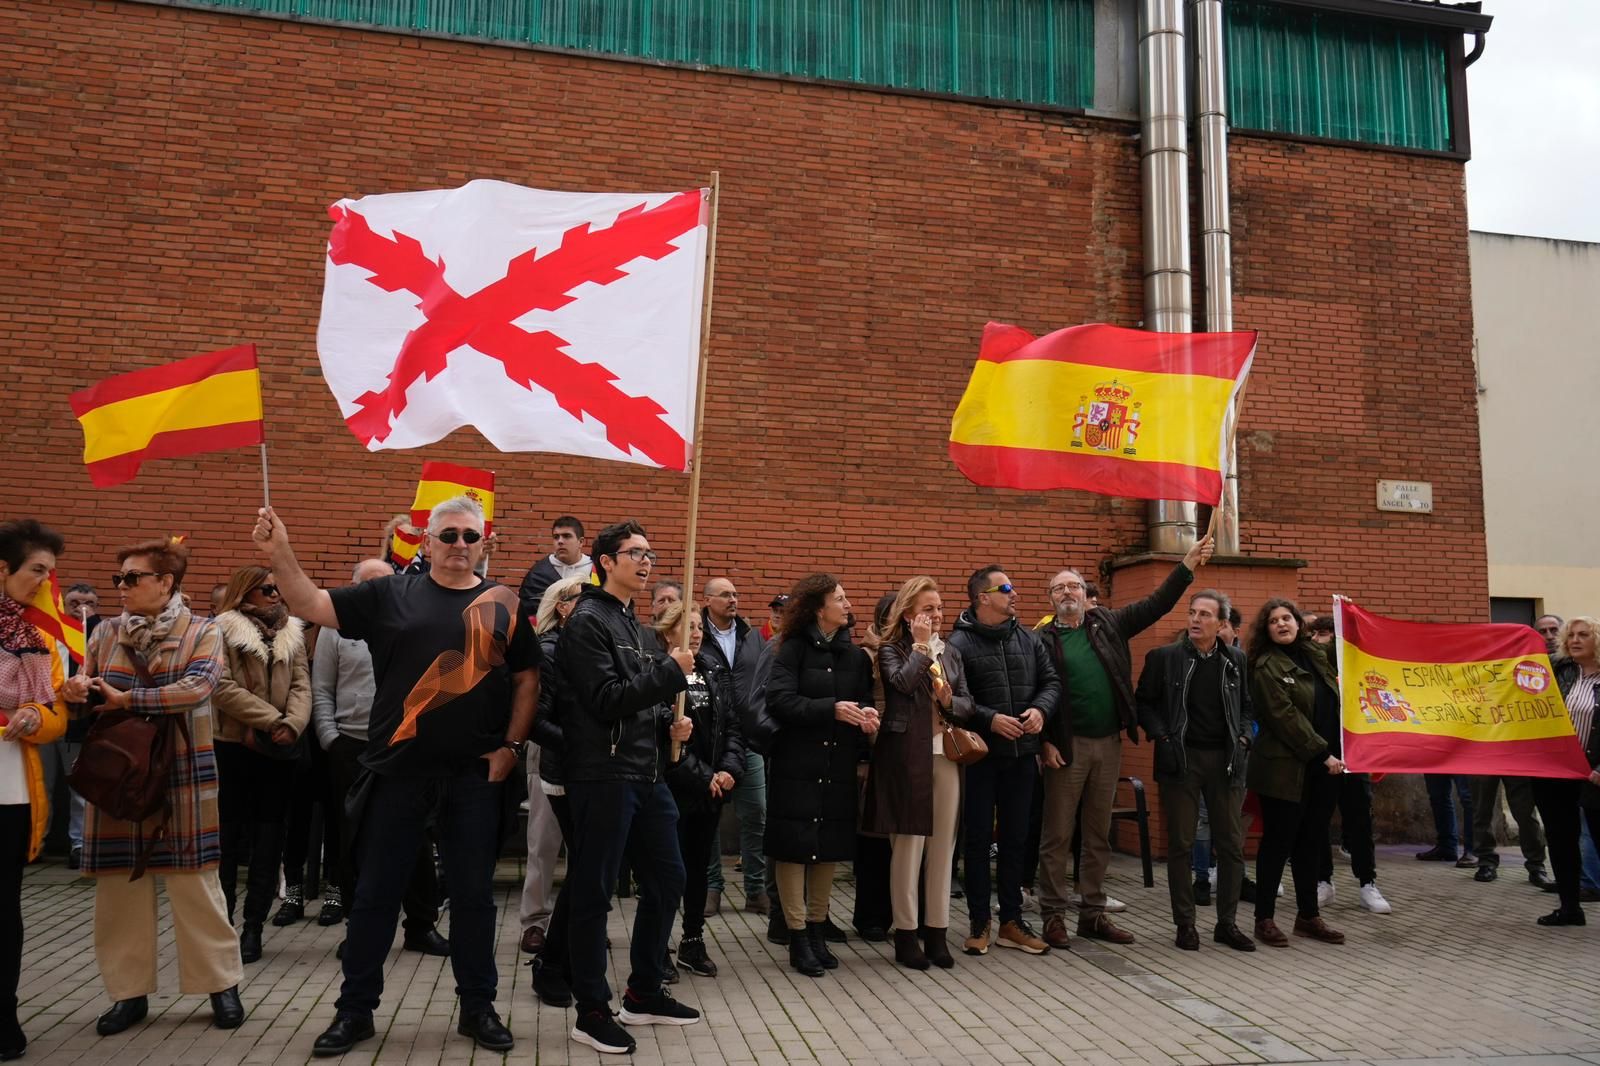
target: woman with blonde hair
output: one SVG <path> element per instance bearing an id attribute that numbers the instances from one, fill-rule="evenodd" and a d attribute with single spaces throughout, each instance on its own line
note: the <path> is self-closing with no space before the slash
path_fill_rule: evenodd
<path id="1" fill-rule="evenodd" d="M 1559 631 L 1553 665 L 1557 684 L 1590 769 L 1587 779 L 1533 777 L 1535 801 L 1545 828 L 1548 851 L 1561 906 L 1536 921 L 1543 926 L 1585 925 L 1586 919 L 1580 900 L 1580 819 L 1586 820 L 1592 837 L 1600 841 L 1600 731 L 1594 722 L 1600 701 L 1600 619 L 1585 614 L 1566 620 Z"/>
<path id="2" fill-rule="evenodd" d="M 867 786 L 863 832 L 888 834 L 892 849 L 890 877 L 896 962 L 916 970 L 955 965 L 947 946 L 953 857 L 960 798 L 960 768 L 943 754 L 944 724 L 966 722 L 975 711 L 959 652 L 942 641 L 943 603 L 935 580 L 920 575 L 902 584 L 882 628 L 876 662 L 884 693 L 884 707 Z M 923 889 L 925 916 L 918 945 L 918 881 Z"/>

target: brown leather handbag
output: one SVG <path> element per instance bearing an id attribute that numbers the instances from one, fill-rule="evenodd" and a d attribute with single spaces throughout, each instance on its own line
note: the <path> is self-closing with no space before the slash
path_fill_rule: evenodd
<path id="1" fill-rule="evenodd" d="M 965 766 L 978 762 L 988 755 L 988 746 L 980 735 L 957 725 L 948 719 L 944 719 L 942 749 L 944 756 L 958 765 Z"/>

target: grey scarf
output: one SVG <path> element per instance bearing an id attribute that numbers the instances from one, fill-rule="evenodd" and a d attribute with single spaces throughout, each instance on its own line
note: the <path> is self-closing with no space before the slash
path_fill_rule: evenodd
<path id="1" fill-rule="evenodd" d="M 175 591 L 164 608 L 154 617 L 124 612 L 120 620 L 122 640 L 143 657 L 148 658 L 155 647 L 167 637 L 177 622 L 187 609 L 184 605 L 180 594 Z"/>

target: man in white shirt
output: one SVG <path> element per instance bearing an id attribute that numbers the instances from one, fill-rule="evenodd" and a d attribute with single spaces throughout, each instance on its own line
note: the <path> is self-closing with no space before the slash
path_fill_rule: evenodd
<path id="1" fill-rule="evenodd" d="M 562 515 L 553 520 L 551 530 L 554 552 L 530 567 L 520 587 L 519 596 L 522 612 L 531 619 L 535 617 L 544 591 L 556 581 L 575 576 L 589 578 L 593 571 L 592 559 L 584 552 L 585 540 L 584 527 L 580 520 L 570 515 Z"/>

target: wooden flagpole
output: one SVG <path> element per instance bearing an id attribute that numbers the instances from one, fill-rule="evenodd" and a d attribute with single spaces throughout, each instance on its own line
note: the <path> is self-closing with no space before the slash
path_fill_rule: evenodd
<path id="1" fill-rule="evenodd" d="M 690 465 L 690 483 L 685 551 L 683 611 L 678 630 L 678 646 L 687 649 L 690 624 L 688 606 L 694 597 L 698 515 L 701 479 L 702 434 L 707 386 L 713 300 L 720 186 L 720 173 L 711 171 L 707 205 L 708 228 L 696 399 Z M 679 693 L 674 710 L 674 722 L 684 717 L 687 693 Z M 677 763 L 681 757 L 682 743 L 673 740 L 671 747 L 671 762 Z"/>

